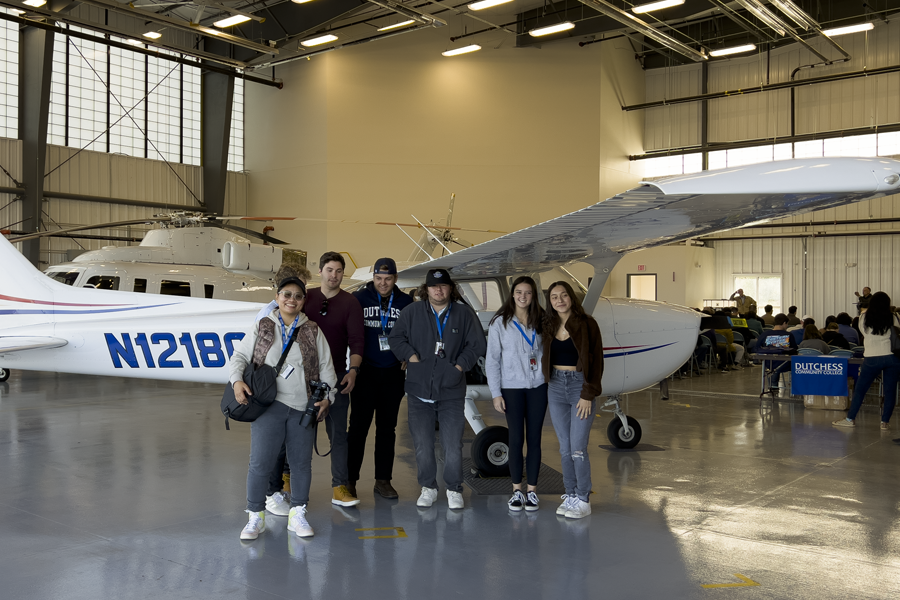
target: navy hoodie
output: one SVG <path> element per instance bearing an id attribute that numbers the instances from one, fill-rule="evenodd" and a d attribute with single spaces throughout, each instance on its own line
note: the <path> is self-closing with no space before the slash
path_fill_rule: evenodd
<path id="1" fill-rule="evenodd" d="M 381 309 L 382 305 L 382 297 L 374 287 L 374 282 L 369 282 L 366 287 L 354 293 L 354 295 L 363 309 L 365 346 L 363 365 L 379 368 L 391 368 L 401 364 L 390 350 L 381 351 L 379 347 L 378 338 L 382 333 Z M 397 321 L 403 308 L 413 303 L 413 298 L 399 289 L 395 286 L 393 292 L 393 301 L 384 331 L 385 335 L 389 335 Z"/>

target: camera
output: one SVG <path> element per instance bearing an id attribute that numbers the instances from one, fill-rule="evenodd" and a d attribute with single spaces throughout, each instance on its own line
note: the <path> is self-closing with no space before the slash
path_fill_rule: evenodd
<path id="1" fill-rule="evenodd" d="M 314 405 L 324 399 L 331 388 L 327 383 L 320 381 L 310 381 L 309 386 L 311 394 L 307 404 L 307 408 L 302 417 L 300 423 L 301 427 L 309 427 L 314 426 L 317 422 L 318 408 Z"/>

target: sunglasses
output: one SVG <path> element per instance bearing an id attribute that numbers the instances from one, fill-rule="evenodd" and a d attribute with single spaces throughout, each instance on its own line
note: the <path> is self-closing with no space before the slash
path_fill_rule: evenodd
<path id="1" fill-rule="evenodd" d="M 322 305 L 320 310 L 320 314 L 321 316 L 325 316 L 327 315 L 328 307 L 328 298 L 325 298 Z"/>
<path id="2" fill-rule="evenodd" d="M 296 298 L 298 300 L 304 299 L 305 295 L 300 292 L 284 291 L 280 291 L 277 293 L 281 295 L 288 300 Z"/>

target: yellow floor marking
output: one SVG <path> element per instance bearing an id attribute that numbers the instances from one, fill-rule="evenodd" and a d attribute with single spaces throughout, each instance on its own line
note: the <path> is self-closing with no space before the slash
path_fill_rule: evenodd
<path id="1" fill-rule="evenodd" d="M 733 575 L 744 583 L 734 583 L 712 584 L 701 585 L 702 588 L 712 589 L 713 588 L 726 588 L 747 587 L 758 586 L 762 585 L 740 574 L 736 573 Z"/>
<path id="2" fill-rule="evenodd" d="M 408 537 L 402 527 L 381 527 L 379 528 L 360 528 L 355 531 L 396 531 L 398 535 L 385 535 L 363 536 L 359 536 L 359 539 L 363 540 L 368 539 L 378 539 L 401 538 L 406 538 Z"/>

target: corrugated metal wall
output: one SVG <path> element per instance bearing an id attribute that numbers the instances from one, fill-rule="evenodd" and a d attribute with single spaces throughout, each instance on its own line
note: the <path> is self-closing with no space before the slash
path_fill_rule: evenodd
<path id="1" fill-rule="evenodd" d="M 679 105 L 662 107 L 645 110 L 645 128 L 644 151 L 700 145 L 700 103 L 691 103 Z M 701 94 L 701 65 L 686 65 L 679 67 L 650 70 L 646 72 L 646 102 L 692 95 Z"/>

